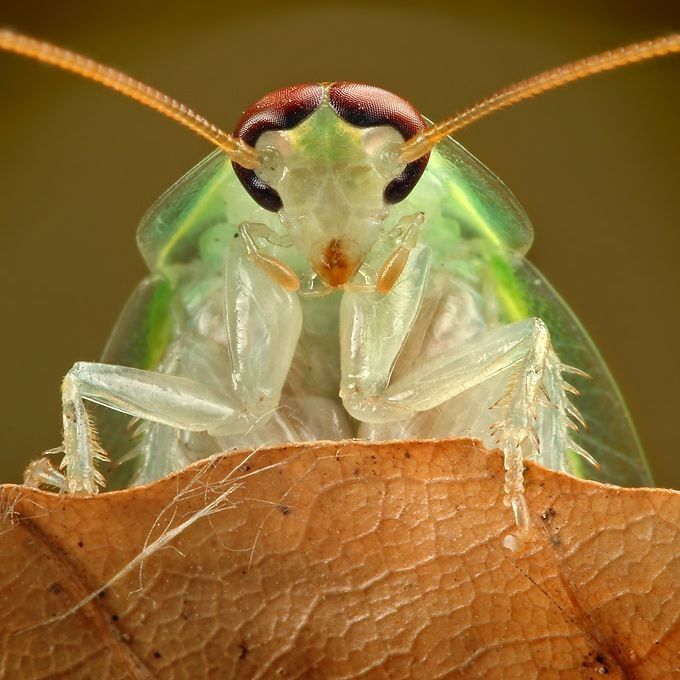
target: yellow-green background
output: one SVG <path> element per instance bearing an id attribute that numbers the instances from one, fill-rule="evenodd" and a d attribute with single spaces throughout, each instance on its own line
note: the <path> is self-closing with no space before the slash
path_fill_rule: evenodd
<path id="1" fill-rule="evenodd" d="M 506 2 L 258 2 L 204 4 L 173 0 L 155 4 L 123 3 L 103 9 L 91 2 L 5 2 L 0 2 L 0 22 L 98 58 L 173 94 L 229 130 L 248 104 L 270 90 L 295 82 L 346 79 L 378 84 L 411 100 L 427 116 L 437 119 L 506 84 L 569 60 L 678 28 L 680 12 L 671 2 L 510 3 Z M 9 55 L 0 55 L 0 480 L 17 481 L 28 458 L 59 443 L 59 381 L 75 360 L 96 360 L 123 303 L 145 270 L 133 243 L 136 224 L 147 207 L 173 181 L 211 150 L 204 142 L 167 120 L 95 85 Z M 526 208 L 537 230 L 531 257 L 576 311 L 602 350 L 627 397 L 659 485 L 680 487 L 680 405 L 679 314 L 678 60 L 670 59 L 595 78 L 499 114 L 461 133 L 460 140 L 509 185 Z"/>

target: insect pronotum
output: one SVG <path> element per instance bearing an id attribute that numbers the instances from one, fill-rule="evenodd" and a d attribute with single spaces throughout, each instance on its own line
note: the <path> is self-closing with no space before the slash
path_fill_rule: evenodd
<path id="1" fill-rule="evenodd" d="M 218 148 L 161 197 L 141 222 L 138 243 L 151 272 L 134 293 L 115 327 L 101 363 L 76 363 L 62 384 L 63 443 L 58 467 L 43 456 L 28 466 L 25 483 L 51 486 L 72 493 L 94 493 L 106 482 L 98 464 L 108 460 L 97 431 L 104 429 L 106 449 L 116 454 L 116 473 L 129 485 L 151 481 L 192 461 L 229 448 L 314 440 L 421 438 L 471 435 L 502 450 L 505 460 L 505 501 L 513 512 L 518 531 L 505 537 L 505 545 L 515 549 L 530 533 L 531 521 L 523 490 L 523 460 L 532 458 L 552 468 L 626 484 L 650 483 L 631 421 L 610 374 L 574 315 L 524 257 L 533 232 L 524 211 L 504 185 L 449 136 L 492 112 L 590 75 L 680 51 L 680 34 L 622 47 L 551 70 L 510 86 L 432 126 L 406 100 L 376 87 L 347 82 L 301 84 L 270 93 L 248 108 L 230 135 L 167 96 L 115 70 L 68 51 L 8 30 L 0 30 L 0 48 L 69 70 L 129 96 L 188 127 Z M 85 403 L 103 405 L 96 424 Z M 577 410 L 571 398 L 582 393 Z"/>

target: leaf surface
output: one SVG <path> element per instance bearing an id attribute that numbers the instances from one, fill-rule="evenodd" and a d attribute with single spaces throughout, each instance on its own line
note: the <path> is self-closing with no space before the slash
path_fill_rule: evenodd
<path id="1" fill-rule="evenodd" d="M 329 443 L 225 454 L 202 462 L 148 486 L 89 497 L 62 496 L 12 485 L 1 489 L 0 568 L 0 676 L 15 678 L 347 677 L 576 678 L 667 678 L 680 670 L 680 493 L 666 490 L 626 489 L 583 481 L 529 463 L 525 480 L 533 522 L 532 541 L 519 553 L 504 549 L 501 538 L 512 528 L 511 512 L 503 505 L 503 464 L 498 452 L 485 452 L 474 440 L 380 444 Z"/>

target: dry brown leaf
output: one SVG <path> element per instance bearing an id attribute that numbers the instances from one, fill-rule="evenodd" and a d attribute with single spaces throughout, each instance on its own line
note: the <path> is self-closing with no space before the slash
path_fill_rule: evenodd
<path id="1" fill-rule="evenodd" d="M 520 554 L 502 548 L 502 538 L 513 524 L 502 502 L 503 465 L 499 453 L 486 453 L 471 439 L 442 442 L 297 446 L 215 457 L 149 486 L 91 497 L 66 497 L 15 486 L 4 486 L 0 584 L 0 676 L 13 678 L 358 677 L 576 677 L 667 678 L 680 669 L 680 492 L 619 488 L 582 481 L 529 464 L 526 479 L 534 526 L 533 542 Z"/>

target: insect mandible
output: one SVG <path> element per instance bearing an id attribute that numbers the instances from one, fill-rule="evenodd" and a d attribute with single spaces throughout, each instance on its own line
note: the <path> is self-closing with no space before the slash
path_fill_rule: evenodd
<path id="1" fill-rule="evenodd" d="M 104 84 L 180 122 L 219 147 L 155 202 L 138 229 L 138 244 L 151 273 L 138 287 L 119 318 L 100 363 L 78 362 L 62 383 L 63 445 L 28 465 L 24 482 L 74 493 L 95 493 L 106 483 L 98 464 L 109 459 L 98 439 L 102 429 L 107 450 L 116 454 L 116 473 L 128 486 L 149 482 L 201 458 L 228 449 L 317 440 L 385 440 L 472 436 L 504 452 L 506 504 L 512 509 L 518 530 L 504 539 L 514 549 L 528 536 L 531 524 L 523 486 L 523 460 L 536 460 L 551 468 L 622 484 L 647 484 L 651 481 L 627 410 L 603 360 L 571 311 L 525 258 L 533 233 L 526 214 L 506 187 L 449 135 L 486 115 L 569 82 L 624 65 L 680 51 L 680 35 L 672 35 L 614 50 L 548 71 L 499 92 L 433 126 L 408 101 L 377 87 L 347 82 L 301 84 L 272 92 L 247 109 L 231 136 L 164 94 L 87 58 L 9 30 L 0 30 L 0 48 L 49 63 Z M 57 467 L 48 456 L 64 453 Z M 94 419 L 90 403 L 103 407 Z"/>

